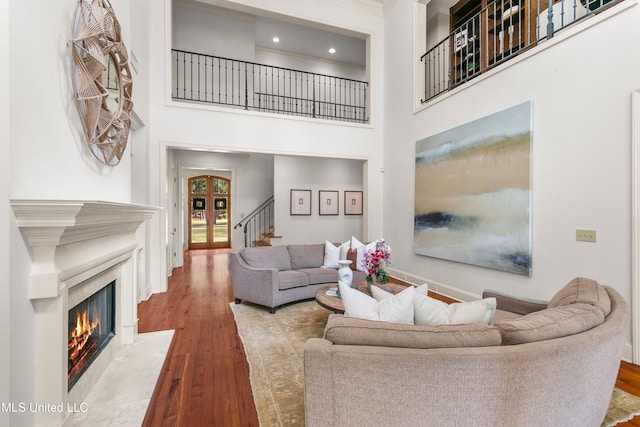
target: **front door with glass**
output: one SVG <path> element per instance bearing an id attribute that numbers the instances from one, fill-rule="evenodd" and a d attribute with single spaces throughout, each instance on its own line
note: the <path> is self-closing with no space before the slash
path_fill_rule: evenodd
<path id="1" fill-rule="evenodd" d="M 189 209 L 189 249 L 230 248 L 230 180 L 216 176 L 200 176 L 189 179 L 190 198 Z"/>

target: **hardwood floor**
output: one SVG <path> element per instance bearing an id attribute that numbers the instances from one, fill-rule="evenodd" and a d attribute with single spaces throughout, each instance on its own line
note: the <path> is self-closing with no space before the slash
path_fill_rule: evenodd
<path id="1" fill-rule="evenodd" d="M 621 365 L 616 383 L 617 387 L 629 393 L 640 396 L 640 366 L 627 363 L 623 361 Z M 617 424 L 617 426 L 640 426 L 640 416 L 636 416 L 631 420 L 627 422 Z"/>
<path id="2" fill-rule="evenodd" d="M 249 371 L 242 343 L 239 338 L 229 303 L 233 298 L 227 266 L 227 250 L 194 250 L 186 253 L 184 267 L 175 269 L 169 280 L 167 293 L 153 295 L 149 300 L 138 304 L 139 332 L 175 329 L 174 337 L 142 426 L 259 426 L 249 378 Z"/>
<path id="3" fill-rule="evenodd" d="M 169 280 L 167 293 L 156 294 L 138 306 L 139 333 L 170 329 L 175 329 L 174 337 L 142 426 L 235 426 L 250 427 L 259 425 L 250 385 L 249 371 L 242 343 L 239 338 L 229 303 L 233 300 L 231 285 L 227 267 L 228 250 L 193 250 L 185 253 L 184 266 L 175 270 Z M 640 366 L 622 362 L 616 385 L 623 390 L 640 396 Z M 632 420 L 617 426 L 640 426 L 640 415 Z"/>

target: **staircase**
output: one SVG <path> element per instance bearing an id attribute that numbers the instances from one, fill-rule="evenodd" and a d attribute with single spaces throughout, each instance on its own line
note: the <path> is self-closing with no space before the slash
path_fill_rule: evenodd
<path id="1" fill-rule="evenodd" d="M 274 236 L 274 198 L 271 196 L 257 208 L 240 222 L 234 226 L 234 229 L 243 226 L 245 247 L 266 246 L 271 246 L 271 240 Z"/>
<path id="2" fill-rule="evenodd" d="M 274 233 L 265 233 L 260 236 L 259 240 L 255 241 L 254 242 L 254 246 L 271 246 L 271 238 L 274 237 Z"/>

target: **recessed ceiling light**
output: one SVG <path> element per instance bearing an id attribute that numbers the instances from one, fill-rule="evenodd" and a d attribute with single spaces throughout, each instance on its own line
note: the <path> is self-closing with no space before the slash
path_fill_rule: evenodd
<path id="1" fill-rule="evenodd" d="M 273 37 L 272 41 L 275 43 L 279 43 L 280 39 L 277 37 Z"/>
<path id="2" fill-rule="evenodd" d="M 336 51 L 336 49 L 334 48 L 330 48 L 329 51 L 330 54 L 334 54 Z"/>

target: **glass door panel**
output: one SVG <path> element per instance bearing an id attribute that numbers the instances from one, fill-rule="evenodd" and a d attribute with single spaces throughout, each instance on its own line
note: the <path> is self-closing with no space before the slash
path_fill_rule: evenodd
<path id="1" fill-rule="evenodd" d="M 206 204 L 206 197 L 197 197 L 191 196 L 191 211 L 190 220 L 191 224 L 190 231 L 190 242 L 194 244 L 204 244 L 208 243 L 207 221 Z"/>
<path id="2" fill-rule="evenodd" d="M 213 243 L 229 242 L 229 228 L 227 208 L 228 198 L 218 196 L 214 198 L 214 207 L 213 218 L 214 218 Z"/>
<path id="3" fill-rule="evenodd" d="M 230 180 L 220 177 L 202 176 L 189 179 L 190 198 L 189 233 L 189 249 L 226 248 L 230 247 L 230 205 Z"/>

